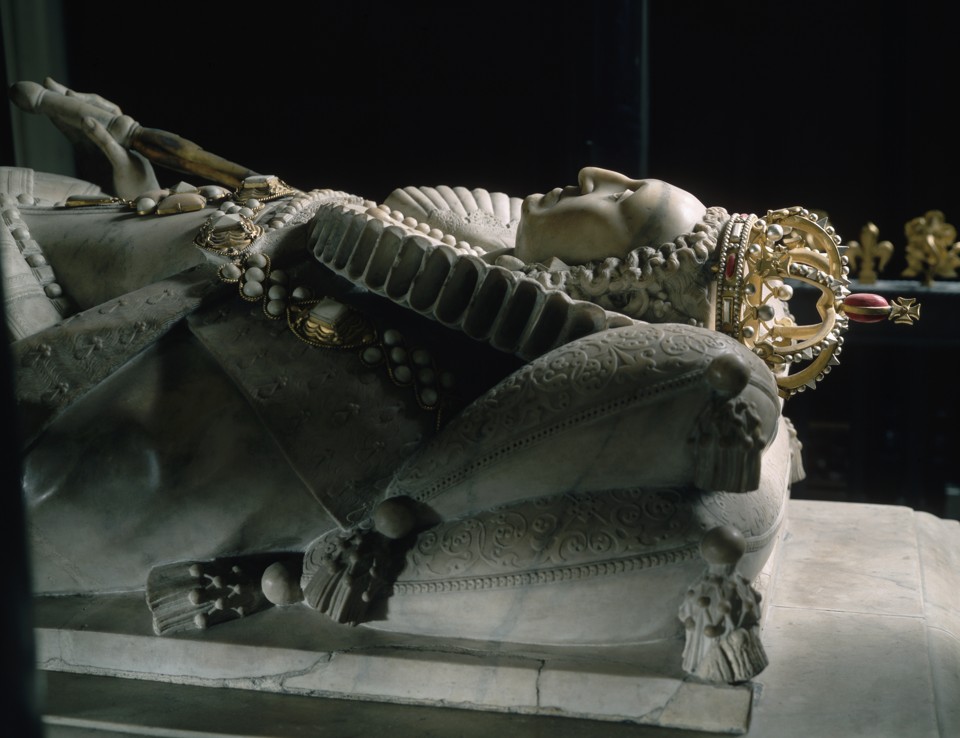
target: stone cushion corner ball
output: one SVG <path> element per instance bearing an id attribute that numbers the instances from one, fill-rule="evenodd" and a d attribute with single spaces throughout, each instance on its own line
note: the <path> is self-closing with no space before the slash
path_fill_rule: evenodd
<path id="1" fill-rule="evenodd" d="M 274 605 L 282 606 L 294 604 L 303 601 L 303 593 L 301 589 L 299 571 L 295 571 L 287 564 L 283 562 L 275 562 L 266 568 L 261 579 L 261 588 L 265 597 Z"/>

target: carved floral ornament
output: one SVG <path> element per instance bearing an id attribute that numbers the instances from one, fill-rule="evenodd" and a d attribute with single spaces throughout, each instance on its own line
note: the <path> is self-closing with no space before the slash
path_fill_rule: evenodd
<path id="1" fill-rule="evenodd" d="M 631 557 L 658 550 L 665 540 L 680 539 L 691 534 L 692 506 L 684 501 L 683 490 L 637 490 L 608 491 L 602 495 L 566 494 L 505 507 L 439 526 L 421 535 L 408 555 L 408 568 L 402 579 L 410 582 L 504 575 L 525 570 L 561 568 Z"/>

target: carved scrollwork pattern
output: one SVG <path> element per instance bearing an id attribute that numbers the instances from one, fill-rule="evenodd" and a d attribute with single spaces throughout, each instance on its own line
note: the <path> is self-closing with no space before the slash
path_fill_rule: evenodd
<path id="1" fill-rule="evenodd" d="M 495 577 L 513 573 L 578 567 L 684 547 L 695 543 L 701 535 L 685 492 L 678 489 L 628 489 L 592 494 L 564 494 L 501 507 L 469 518 L 443 524 L 422 534 L 407 556 L 407 566 L 400 578 L 402 583 L 465 577 Z"/>
<path id="2" fill-rule="evenodd" d="M 765 545 L 765 537 L 779 530 L 779 524 L 784 514 L 786 497 L 785 490 L 769 485 L 763 485 L 756 492 L 738 493 L 716 491 L 702 494 L 699 498 L 699 514 L 705 527 L 725 524 L 737 527 L 748 539 L 748 552 Z"/>
<path id="3" fill-rule="evenodd" d="M 604 331 L 566 345 L 519 369 L 470 406 L 403 469 L 390 492 L 426 500 L 496 458 L 543 439 L 577 423 L 648 402 L 698 380 L 709 361 L 721 353 L 744 350 L 733 339 L 695 326 L 673 325 L 640 325 Z M 479 442 L 489 453 L 478 455 L 476 446 Z M 750 355 L 744 356 L 748 362 L 757 361 Z"/>
<path id="4" fill-rule="evenodd" d="M 590 402 L 613 382 L 620 384 L 632 382 L 642 374 L 662 375 L 701 366 L 706 358 L 722 350 L 728 345 L 721 335 L 688 326 L 676 325 L 649 326 L 608 331 L 568 345 L 527 366 L 508 378 L 465 412 L 459 425 L 460 435 L 469 441 L 509 432 L 514 427 L 564 412 L 572 406 Z"/>

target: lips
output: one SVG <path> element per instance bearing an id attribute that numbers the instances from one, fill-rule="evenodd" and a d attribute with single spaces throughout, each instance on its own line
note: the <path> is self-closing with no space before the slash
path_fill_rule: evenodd
<path id="1" fill-rule="evenodd" d="M 541 207 L 551 207 L 559 201 L 563 192 L 562 188 L 558 187 L 552 190 L 545 195 L 543 197 L 541 201 Z"/>

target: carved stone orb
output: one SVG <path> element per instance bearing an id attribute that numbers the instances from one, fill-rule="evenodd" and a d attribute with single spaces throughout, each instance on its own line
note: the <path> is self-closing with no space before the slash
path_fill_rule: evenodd
<path id="1" fill-rule="evenodd" d="M 729 526 L 719 526 L 710 530 L 701 541 L 701 553 L 706 562 L 712 566 L 735 565 L 742 557 L 746 548 L 746 542 L 742 533 L 736 528 Z"/>
<path id="2" fill-rule="evenodd" d="M 725 397 L 732 397 L 740 393 L 749 381 L 750 375 L 750 369 L 740 354 L 728 353 L 715 358 L 706 370 L 706 380 L 717 393 Z"/>
<path id="3" fill-rule="evenodd" d="M 410 498 L 400 496 L 384 499 L 376 508 L 373 515 L 374 526 L 377 531 L 388 538 L 396 540 L 406 537 L 414 529 L 416 522 L 416 515 L 413 508 L 413 502 Z"/>
<path id="4" fill-rule="evenodd" d="M 274 605 L 283 606 L 299 603 L 303 600 L 303 593 L 300 586 L 299 572 L 294 572 L 285 562 L 277 562 L 268 566 L 261 577 L 261 588 L 265 597 Z"/>

